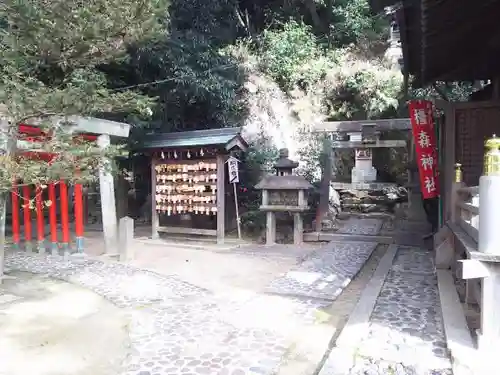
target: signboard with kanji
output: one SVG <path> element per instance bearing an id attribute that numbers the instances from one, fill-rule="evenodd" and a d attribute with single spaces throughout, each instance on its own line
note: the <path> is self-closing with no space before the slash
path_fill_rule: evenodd
<path id="1" fill-rule="evenodd" d="M 436 146 L 433 117 L 433 105 L 431 101 L 418 100 L 409 102 L 409 109 L 415 146 L 415 154 L 420 176 L 421 191 L 424 199 L 433 198 L 439 196 L 437 153 Z"/>
<path id="2" fill-rule="evenodd" d="M 239 171 L 238 166 L 239 160 L 232 156 L 230 156 L 227 161 L 228 166 L 229 180 L 230 183 L 239 183 Z"/>

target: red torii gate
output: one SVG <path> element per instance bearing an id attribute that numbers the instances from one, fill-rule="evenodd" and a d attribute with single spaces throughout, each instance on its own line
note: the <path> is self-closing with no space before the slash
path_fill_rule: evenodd
<path id="1" fill-rule="evenodd" d="M 49 215 L 51 250 L 53 254 L 57 254 L 59 250 L 58 241 L 56 191 L 56 186 L 59 185 L 61 226 L 62 232 L 62 250 L 69 253 L 70 243 L 68 187 L 65 181 L 56 181 L 48 184 L 48 198 L 52 202 L 49 208 Z M 21 241 L 19 196 L 24 200 L 23 209 L 24 237 L 26 250 L 32 251 L 32 233 L 31 210 L 28 203 L 31 199 L 31 191 L 30 186 L 26 185 L 21 186 L 22 196 L 18 194 L 17 180 L 13 185 L 11 196 L 12 200 L 12 219 L 13 247 L 19 247 Z M 74 189 L 75 240 L 76 244 L 76 252 L 83 253 L 83 238 L 84 234 L 83 215 L 83 188 L 81 184 L 75 184 Z M 44 222 L 42 190 L 38 185 L 35 190 L 35 196 L 37 240 L 37 248 L 40 253 L 45 253 L 45 229 Z M 33 143 L 41 142 L 41 137 L 48 136 L 39 127 L 22 123 L 18 128 L 18 133 L 23 136 L 22 141 Z M 33 159 L 50 162 L 57 154 L 38 151 L 21 151 L 17 154 Z M 84 139 L 90 142 L 96 142 L 98 135 L 92 134 L 75 134 L 75 137 Z"/>

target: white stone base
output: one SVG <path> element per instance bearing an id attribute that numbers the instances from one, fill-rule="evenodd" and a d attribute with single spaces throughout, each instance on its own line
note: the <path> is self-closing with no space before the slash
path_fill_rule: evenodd
<path id="1" fill-rule="evenodd" d="M 376 181 L 377 176 L 377 172 L 375 168 L 371 167 L 372 168 L 368 169 L 353 168 L 351 172 L 351 179 L 352 183 L 360 183 L 371 182 Z"/>

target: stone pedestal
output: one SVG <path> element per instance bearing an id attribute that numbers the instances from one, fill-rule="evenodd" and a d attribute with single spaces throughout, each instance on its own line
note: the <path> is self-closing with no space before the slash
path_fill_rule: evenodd
<path id="1" fill-rule="evenodd" d="M 300 213 L 295 213 L 294 216 L 294 243 L 295 245 L 299 245 L 303 243 L 303 219 Z"/>
<path id="2" fill-rule="evenodd" d="M 274 245 L 276 241 L 276 220 L 275 213 L 273 212 L 267 212 L 266 217 L 266 245 Z"/>

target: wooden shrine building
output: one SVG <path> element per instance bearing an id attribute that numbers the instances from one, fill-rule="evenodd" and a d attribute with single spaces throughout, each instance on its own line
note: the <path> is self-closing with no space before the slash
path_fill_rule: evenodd
<path id="1" fill-rule="evenodd" d="M 407 85 L 410 80 L 414 88 L 434 85 L 442 98 L 434 103 L 445 115 L 439 146 L 441 161 L 440 179 L 443 214 L 440 231 L 434 237 L 437 271 L 445 330 L 454 365 L 454 373 L 487 374 L 497 373 L 496 362 L 496 350 L 500 344 L 500 235 L 497 223 L 500 219 L 500 149 L 500 142 L 493 134 L 500 134 L 500 27 L 497 19 L 500 12 L 500 0 L 464 1 L 444 0 L 370 0 L 372 9 L 377 12 L 386 12 L 398 26 L 403 55 L 403 71 Z M 463 302 L 477 304 L 481 310 L 480 327 L 467 327 L 452 278 L 465 280 L 465 295 L 459 294 Z M 472 82 L 479 89 L 470 96 L 468 101 L 452 102 L 441 88 L 449 82 Z M 475 338 L 470 335 L 470 331 L 478 333 Z"/>
<path id="2" fill-rule="evenodd" d="M 226 169 L 226 162 L 230 154 L 246 151 L 248 146 L 241 134 L 241 128 L 223 128 L 172 133 L 147 135 L 139 149 L 151 156 L 152 237 L 157 238 L 160 232 L 167 233 L 217 236 L 217 243 L 223 243 L 226 230 L 237 224 L 233 193 Z"/>

